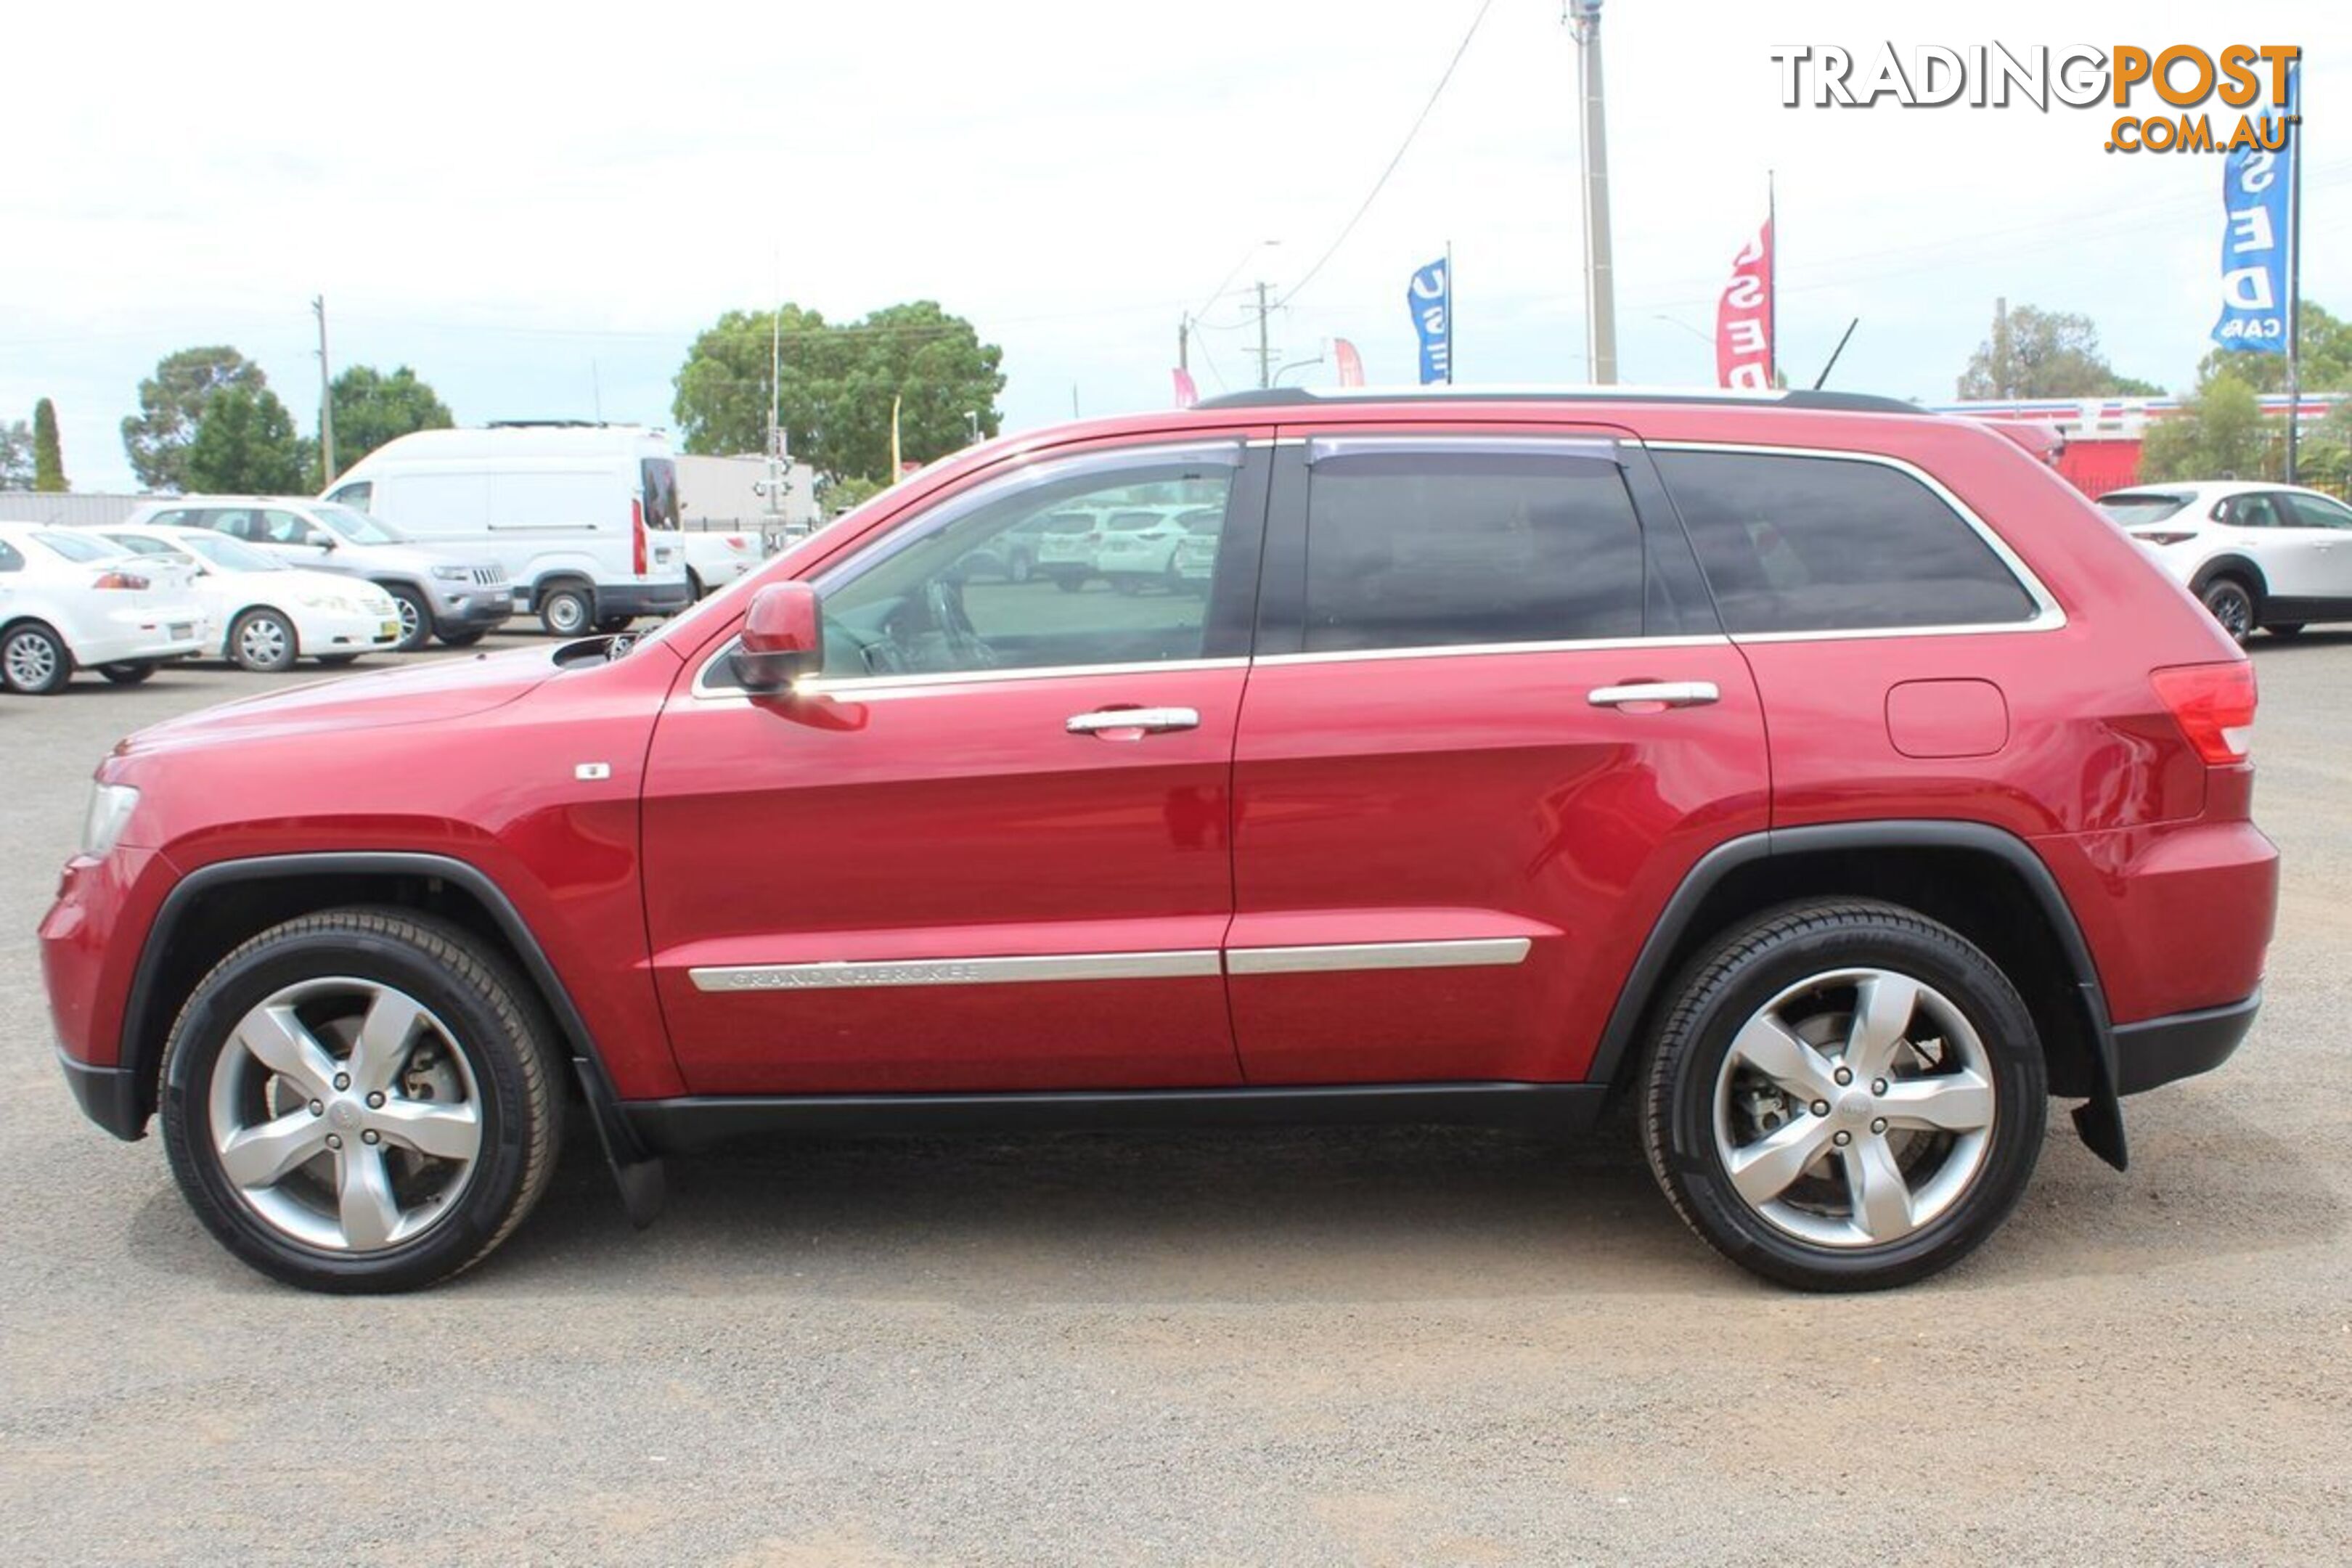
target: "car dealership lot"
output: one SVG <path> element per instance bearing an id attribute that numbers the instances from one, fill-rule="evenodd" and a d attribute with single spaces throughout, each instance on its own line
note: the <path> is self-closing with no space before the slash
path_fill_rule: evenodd
<path id="1" fill-rule="evenodd" d="M 2027 1203 L 1997 1239 L 1946 1278 L 1890 1296 L 1800 1298 L 1727 1270 L 1675 1220 L 1624 1133 L 1584 1144 L 1453 1131 L 744 1143 L 671 1165 L 671 1209 L 649 1233 L 629 1231 L 591 1145 L 575 1136 L 547 1204 L 484 1268 L 436 1292 L 377 1300 L 314 1298 L 267 1284 L 213 1245 L 173 1190 L 157 1142 L 119 1146 L 79 1119 L 51 1060 L 31 933 L 78 828 L 89 769 L 120 732 L 207 703 L 312 677 L 172 668 L 135 689 L 83 680 L 53 700 L 0 697 L 0 1527 L 21 1560 L 349 1561 L 1448 1561 L 1879 1559 L 1922 1542 L 1928 1559 L 2314 1560 L 2340 1552 L 2352 1431 L 2352 1110 L 2343 1020 L 2352 1006 L 2352 633 L 2315 629 L 2293 646 L 2259 638 L 2258 817 L 2286 854 L 2263 1019 L 2225 1069 L 2128 1103 L 2135 1169 L 2118 1177 L 2055 1130 Z"/>

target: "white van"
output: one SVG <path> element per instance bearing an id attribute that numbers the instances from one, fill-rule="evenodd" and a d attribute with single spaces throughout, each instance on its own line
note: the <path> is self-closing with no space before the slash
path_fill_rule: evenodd
<path id="1" fill-rule="evenodd" d="M 563 637 L 619 629 L 635 616 L 680 610 L 692 601 L 679 522 L 675 458 L 666 435 L 649 427 L 570 423 L 509 422 L 478 428 L 423 430 L 386 442 L 342 474 L 324 498 L 371 513 L 415 540 L 507 568 L 518 613 L 537 614 L 548 632 Z"/>

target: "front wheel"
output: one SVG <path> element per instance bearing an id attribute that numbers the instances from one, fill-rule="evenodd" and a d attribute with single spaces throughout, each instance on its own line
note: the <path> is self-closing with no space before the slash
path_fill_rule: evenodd
<path id="1" fill-rule="evenodd" d="M 295 629 L 286 617 L 274 610 L 254 609 L 238 616 L 226 639 L 229 655 L 237 667 L 251 672 L 276 673 L 293 668 L 298 649 Z"/>
<path id="2" fill-rule="evenodd" d="M 398 910 L 346 910 L 303 917 L 266 931 L 226 956 L 195 988 L 174 1024 L 163 1060 L 162 1120 L 173 1175 L 200 1220 L 244 1262 L 289 1284 L 333 1292 L 389 1291 L 429 1285 L 466 1268 L 499 1246 L 542 1195 L 556 1157 L 561 1104 L 541 1038 L 545 1026 L 526 985 L 461 928 Z"/>
<path id="3" fill-rule="evenodd" d="M 1806 1289 L 1871 1289 L 1912 1283 L 1958 1261 L 1996 1230 L 2021 1195 L 2040 1152 L 2046 1117 L 2046 1068 L 2032 1016 L 2010 982 L 1979 950 L 1950 929 L 1895 905 L 1857 900 L 1796 905 L 1769 914 L 1717 941 L 1683 973 L 1653 1046 L 1643 1100 L 1643 1142 L 1654 1176 L 1685 1222 L 1726 1258 L 1768 1279 Z"/>
<path id="4" fill-rule="evenodd" d="M 107 664 L 98 667 L 100 674 L 110 683 L 117 685 L 132 686 L 143 683 L 153 675 L 158 666 L 155 661 L 132 661 Z"/>
<path id="5" fill-rule="evenodd" d="M 413 652 L 424 647 L 433 635 L 431 608 L 423 594 L 416 589 L 395 584 L 385 589 L 395 604 L 400 627 L 400 637 L 392 649 L 398 652 Z"/>
<path id="6" fill-rule="evenodd" d="M 2217 622 L 2237 643 L 2243 644 L 2255 628 L 2256 616 L 2254 600 L 2251 591 L 2235 578 L 2223 577 L 2214 580 L 2201 592 L 2201 601 Z"/>
<path id="7" fill-rule="evenodd" d="M 580 636 L 594 618 L 592 598 L 587 589 L 565 585 L 548 592 L 541 600 L 539 614 L 543 628 L 553 637 L 569 637 Z"/>
<path id="8" fill-rule="evenodd" d="M 487 628 L 477 627 L 452 632 L 436 633 L 437 638 L 446 646 L 455 648 L 470 647 L 481 642 L 487 634 Z"/>

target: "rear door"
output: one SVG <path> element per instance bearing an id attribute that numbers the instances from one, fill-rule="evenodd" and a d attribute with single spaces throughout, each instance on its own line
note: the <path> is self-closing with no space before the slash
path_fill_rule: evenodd
<path id="1" fill-rule="evenodd" d="M 2219 519 L 2231 529 L 2231 542 L 2261 564 L 2267 600 L 2306 603 L 2333 599 L 2341 591 L 2335 584 L 2352 569 L 2352 556 L 2336 548 L 2352 541 L 2328 529 L 2305 527 L 2292 509 L 2291 498 L 2277 491 L 2250 491 L 2229 497 L 2219 505 Z"/>
<path id="2" fill-rule="evenodd" d="M 1720 631 L 1641 446 L 1624 432 L 1593 426 L 1484 436 L 1363 427 L 1286 444 L 1276 471 L 1259 641 L 1235 749 L 1235 917 L 1226 956 L 1236 1037 L 1249 1081 L 1266 1084 L 1580 1079 L 1652 917 L 1707 847 L 1766 823 L 1768 795 L 1763 721 L 1746 665 Z"/>
<path id="3" fill-rule="evenodd" d="M 2315 585 L 2301 595 L 2324 600 L 2339 615 L 2352 601 L 2352 508 L 2322 497 L 2300 492 L 2277 492 L 2270 498 L 2307 545 Z"/>

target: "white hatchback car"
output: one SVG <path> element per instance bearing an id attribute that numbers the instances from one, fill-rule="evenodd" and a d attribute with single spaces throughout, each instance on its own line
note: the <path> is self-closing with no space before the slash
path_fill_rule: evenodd
<path id="1" fill-rule="evenodd" d="M 0 679 L 10 690 L 43 696 L 63 690 L 76 668 L 93 668 L 116 684 L 135 684 L 152 675 L 160 663 L 200 652 L 213 632 L 199 604 L 184 587 L 162 583 L 113 543 L 88 531 L 45 525 L 0 523 Z"/>
<path id="2" fill-rule="evenodd" d="M 696 601 L 732 583 L 762 561 L 762 542 L 757 531 L 716 532 L 692 530 L 679 534 L 686 558 L 689 591 Z"/>
<path id="3" fill-rule="evenodd" d="M 2352 621 L 2352 508 L 2316 490 L 2272 483 L 2232 481 L 2143 485 L 2110 492 L 2096 501 L 2101 509 L 2145 547 L 2168 574 L 2199 597 L 2223 627 L 2242 642 L 2258 627 L 2281 637 L 2294 636 L 2312 622 Z"/>
<path id="4" fill-rule="evenodd" d="M 386 591 L 362 579 L 292 566 L 272 554 L 211 530 L 120 526 L 95 531 L 145 563 L 184 562 L 192 571 L 191 587 L 218 633 L 217 651 L 245 669 L 274 673 L 291 668 L 298 658 L 310 657 L 330 666 L 349 664 L 365 651 L 391 651 L 404 635 L 399 606 Z"/>

